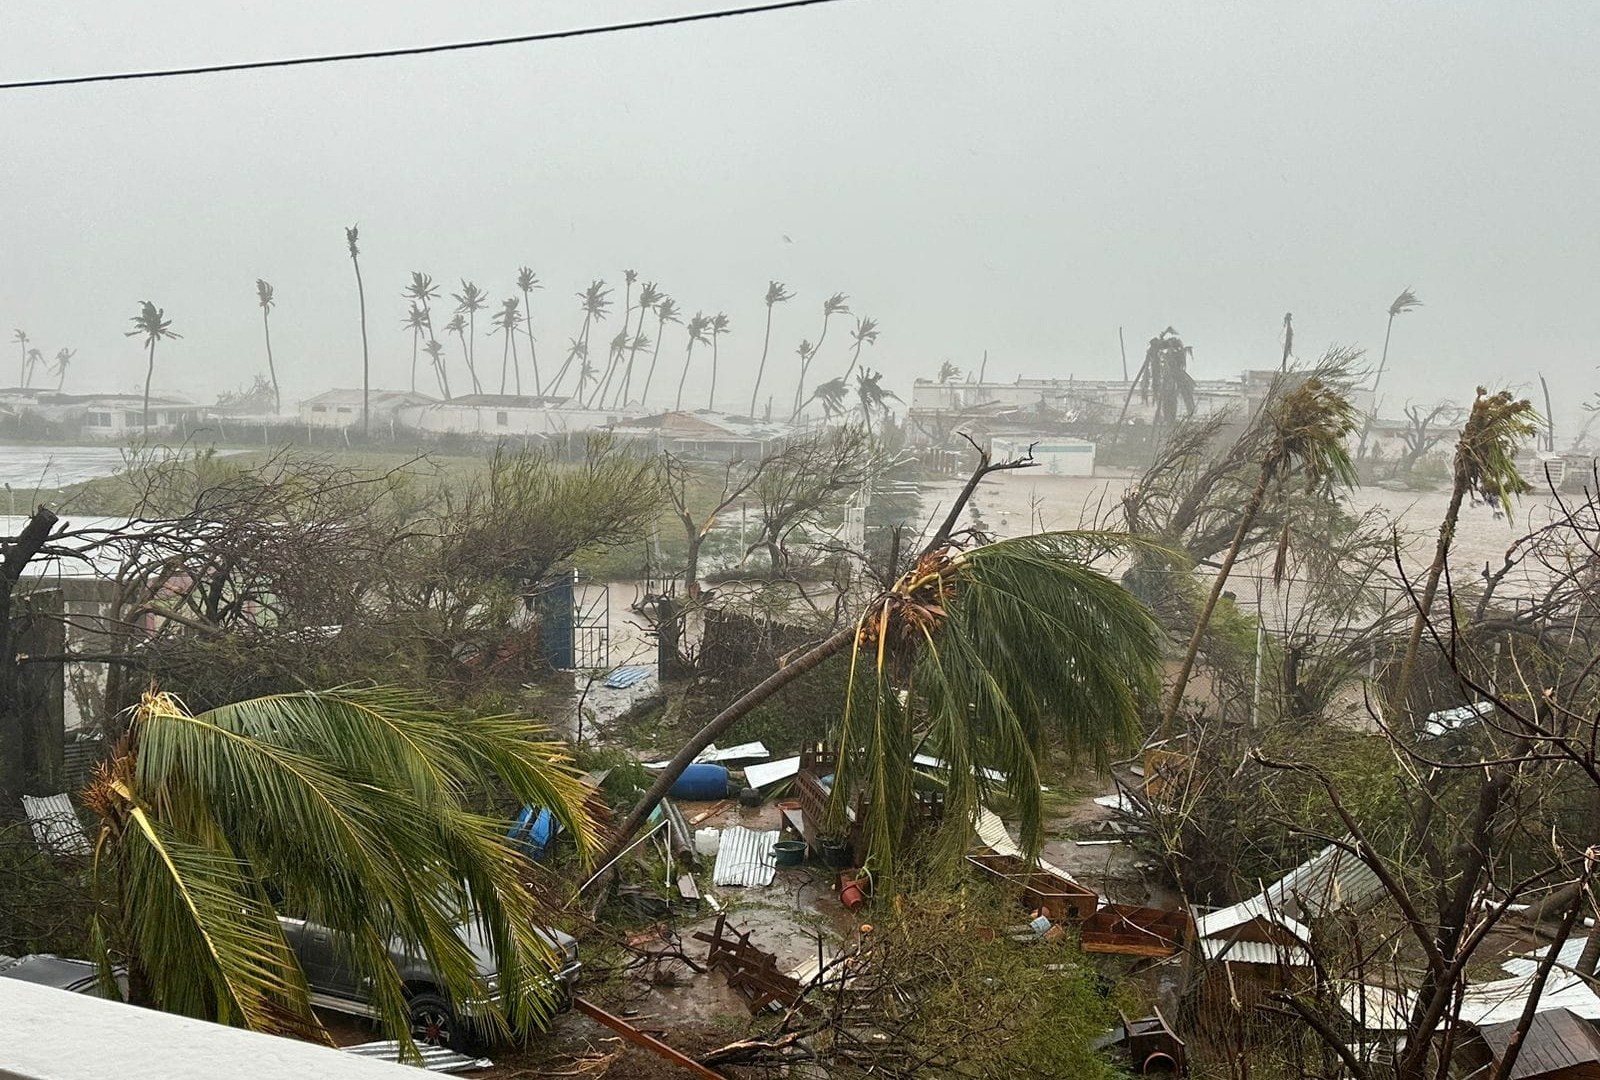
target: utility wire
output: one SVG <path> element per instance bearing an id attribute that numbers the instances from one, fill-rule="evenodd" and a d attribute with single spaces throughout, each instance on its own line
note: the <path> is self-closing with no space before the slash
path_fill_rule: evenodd
<path id="1" fill-rule="evenodd" d="M 679 25 L 837 3 L 843 0 L 778 0 L 771 3 L 626 22 L 573 28 L 497 38 L 358 52 L 178 68 L 29 80 L 0 83 L 0 90 L 17 90 L 126 81 L 179 77 L 426 55 L 572 38 Z"/>

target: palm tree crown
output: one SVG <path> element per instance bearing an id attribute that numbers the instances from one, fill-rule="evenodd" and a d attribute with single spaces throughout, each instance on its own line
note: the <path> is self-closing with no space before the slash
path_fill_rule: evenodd
<path id="1" fill-rule="evenodd" d="M 279 907 L 346 932 L 355 945 L 346 960 L 364 977 L 380 1022 L 409 1045 L 405 991 L 388 953 L 395 938 L 427 959 L 453 1000 L 490 999 L 490 1029 L 543 1022 L 556 1006 L 545 972 L 551 950 L 537 932 L 538 905 L 518 876 L 530 868 L 493 820 L 471 812 L 490 779 L 520 801 L 549 808 L 586 853 L 595 839 L 578 784 L 558 746 L 531 740 L 520 717 L 447 717 L 415 693 L 375 689 L 287 694 L 245 701 L 193 715 L 169 695 L 150 692 L 131 713 L 126 736 L 84 795 L 99 823 L 91 874 L 98 900 L 91 936 L 107 973 L 113 957 L 126 964 L 134 1003 L 259 1030 L 327 1037 L 310 1007 L 307 982 L 278 923 Z M 481 985 L 472 953 L 456 934 L 464 913 L 492 944 L 501 977 L 497 988 Z"/>
<path id="2" fill-rule="evenodd" d="M 164 311 L 147 300 L 143 300 L 138 314 L 130 319 L 133 328 L 125 333 L 126 337 L 143 337 L 148 353 L 147 377 L 145 381 L 142 414 L 142 427 L 147 432 L 149 427 L 149 403 L 151 383 L 153 375 L 155 347 L 158 340 L 178 338 L 182 336 L 171 329 L 171 322 L 165 318 Z"/>

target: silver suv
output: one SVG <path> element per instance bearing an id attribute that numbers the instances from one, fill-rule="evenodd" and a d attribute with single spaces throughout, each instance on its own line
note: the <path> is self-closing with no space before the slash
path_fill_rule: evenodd
<path id="1" fill-rule="evenodd" d="M 312 922 L 280 916 L 279 922 L 302 967 L 310 987 L 312 1005 L 369 1019 L 377 1016 L 370 1002 L 370 982 L 347 963 L 350 950 L 336 946 L 337 931 Z M 390 955 L 409 993 L 408 1004 L 413 1038 L 420 1043 L 444 1046 L 470 1055 L 483 1046 L 485 1031 L 470 1021 L 474 1002 L 450 1002 L 428 961 L 396 941 L 390 944 Z M 576 939 L 558 929 L 542 928 L 537 931 L 559 959 L 561 967 L 551 974 L 563 1009 L 570 1007 L 571 995 L 581 966 Z M 459 937 L 475 956 L 485 999 L 498 987 L 498 964 L 490 944 L 470 919 L 458 928 Z"/>

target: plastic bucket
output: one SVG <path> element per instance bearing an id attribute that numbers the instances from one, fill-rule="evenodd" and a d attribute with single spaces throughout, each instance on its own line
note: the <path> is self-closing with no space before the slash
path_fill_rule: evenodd
<path id="1" fill-rule="evenodd" d="M 775 864 L 779 867 L 794 867 L 803 864 L 806 851 L 806 845 L 803 841 L 787 840 L 781 840 L 776 843 L 774 847 Z"/>

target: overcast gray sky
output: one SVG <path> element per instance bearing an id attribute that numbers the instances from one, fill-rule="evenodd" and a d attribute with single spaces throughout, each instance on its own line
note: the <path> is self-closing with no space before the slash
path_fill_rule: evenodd
<path id="1" fill-rule="evenodd" d="M 359 385 L 360 339 L 342 226 L 360 222 L 376 385 L 404 386 L 410 358 L 399 291 L 413 268 L 510 296 L 517 265 L 530 263 L 548 284 L 534 302 L 542 358 L 553 356 L 581 324 L 573 293 L 596 276 L 619 287 L 624 266 L 658 281 L 688 312 L 726 310 L 734 324 L 722 350 L 727 406 L 748 395 L 761 345 L 763 289 L 777 277 L 799 294 L 775 313 L 772 351 L 786 391 L 796 342 L 817 335 L 822 297 L 838 289 L 882 327 L 870 359 L 902 393 L 946 358 L 968 368 L 988 349 L 991 376 L 1119 376 L 1118 325 L 1136 365 L 1143 341 L 1171 323 L 1196 347 L 1194 373 L 1205 378 L 1276 364 L 1282 313 L 1293 311 L 1301 356 L 1334 342 L 1381 347 L 1385 306 L 1409 284 L 1427 305 L 1396 322 L 1390 402 L 1469 396 L 1478 381 L 1529 387 L 1545 371 L 1570 435 L 1578 401 L 1600 387 L 1589 320 L 1597 305 L 1600 165 L 1600 5 L 1581 3 L 1130 4 L 1121 0 L 851 0 L 795 12 L 439 56 L 197 78 L 0 93 L 0 328 L 25 327 L 48 356 L 63 345 L 81 350 L 68 389 L 133 389 L 144 376 L 138 345 L 121 334 L 142 297 L 162 305 L 184 338 L 158 353 L 157 385 L 206 397 L 264 368 L 253 280 L 275 283 L 274 344 L 289 400 L 333 384 Z M 74 3 L 0 5 L 0 74 L 9 79 L 243 60 L 492 36 L 716 7 L 720 0 L 215 2 Z M 846 329 L 836 323 L 816 372 L 843 372 Z M 662 356 L 674 383 L 685 337 L 671 329 Z"/>

